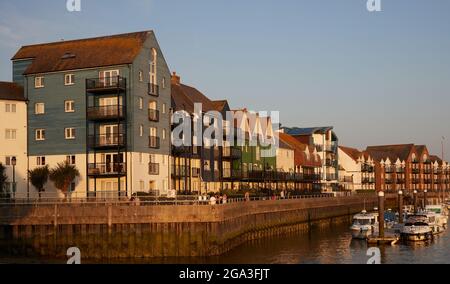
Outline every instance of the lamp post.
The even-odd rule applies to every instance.
[[[426,188],[424,191],[424,202],[423,209],[425,209],[427,205],[427,192],[428,192]]]
[[[12,157],[11,162],[11,163],[13,170],[13,185],[12,183],[13,189],[12,187],[13,193],[13,198],[15,198],[16,189],[15,172],[15,167],[17,162],[16,157]]]
[[[379,211],[379,238],[384,238],[384,199],[385,195],[383,191],[381,191],[378,193],[379,205],[378,207]]]
[[[400,190],[398,193],[398,198],[399,214],[399,223],[402,224],[403,222],[403,192]]]

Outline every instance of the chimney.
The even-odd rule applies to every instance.
[[[180,85],[180,79],[181,79],[179,75],[175,74],[177,73],[175,72],[174,71],[171,77],[171,83],[175,85]]]

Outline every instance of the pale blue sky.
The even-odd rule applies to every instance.
[[[232,107],[247,107],[254,110],[280,110],[283,124],[289,126],[305,126],[334,125],[342,144],[359,148],[376,144],[407,143],[427,144],[432,152],[440,154],[440,136],[447,136],[446,149],[450,158],[450,91],[450,0],[382,0],[383,13],[368,13],[365,0],[149,0],[82,0],[82,13],[70,13],[65,10],[66,0],[0,0],[0,80],[11,80],[11,65],[9,60],[21,45],[153,29],[156,33],[171,70],[180,74],[184,83],[195,86],[213,99],[228,99]]]

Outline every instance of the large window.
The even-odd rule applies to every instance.
[[[152,48],[151,52],[150,69],[150,83],[156,85],[157,85],[157,53],[156,49]]]
[[[36,165],[39,166],[45,166],[46,164],[46,160],[45,156],[38,156],[40,157],[36,157]]]

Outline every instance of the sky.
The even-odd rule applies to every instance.
[[[180,75],[183,83],[194,86],[213,99],[228,99],[232,108],[246,108],[257,111],[279,111],[281,123],[285,126],[334,126],[341,144],[362,149],[369,145],[413,143],[426,144],[431,152],[440,155],[442,137],[446,137],[445,146],[446,157],[450,157],[450,0],[381,0],[382,12],[370,12],[366,8],[366,0],[102,0],[81,0],[81,12],[69,12],[66,8],[66,0],[0,0],[0,81],[11,81],[11,58],[22,45],[148,30],[154,30],[170,69]]]

